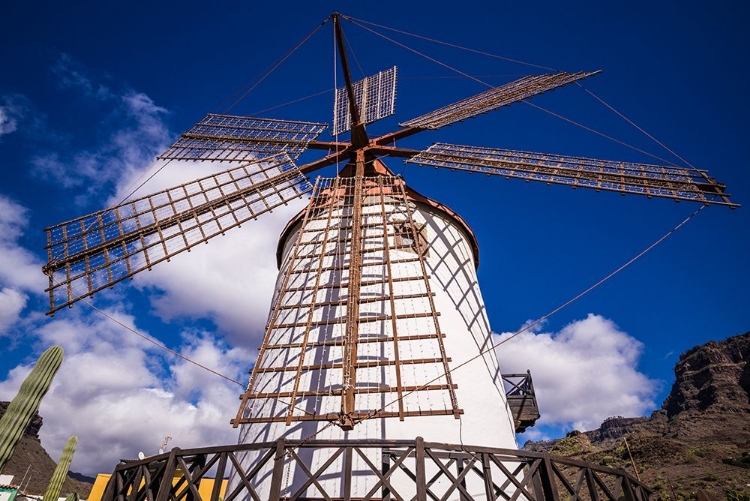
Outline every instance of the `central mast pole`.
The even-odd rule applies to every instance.
[[[354,184],[346,189],[352,190],[352,221],[350,231],[350,256],[348,274],[347,315],[343,359],[343,371],[341,413],[338,425],[345,430],[353,429],[355,422],[355,398],[360,299],[362,252],[362,211],[365,165],[365,150],[369,142],[356,100],[340,22],[340,13],[331,15],[334,24],[335,36],[346,86],[351,116],[351,142],[355,155]]]
[[[361,148],[367,146],[369,142],[355,97],[348,60],[344,44],[343,34],[340,22],[341,14],[335,13],[331,16],[333,21],[336,41],[340,56],[341,64],[346,86],[351,116],[351,143],[354,148]]]
[[[348,430],[353,428],[354,424],[356,377],[359,328],[360,295],[362,256],[362,205],[364,182],[364,151],[361,149],[356,152],[356,173],[354,179],[350,236],[350,255],[348,275],[347,313],[345,339],[343,358],[343,371],[341,413],[339,425],[342,429]]]

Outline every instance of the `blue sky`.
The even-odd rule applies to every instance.
[[[399,2],[244,4],[82,2],[62,5],[10,4],[0,22],[0,68],[0,344],[0,398],[11,396],[36,356],[51,343],[65,346],[67,363],[41,410],[45,417],[43,443],[54,457],[71,433],[82,435],[74,469],[90,472],[110,469],[118,459],[155,446],[167,432],[182,446],[235,441],[229,424],[239,389],[161,353],[81,304],[45,319],[44,227],[106,206],[146,169],[155,155],[208,111],[221,111],[332,11],[493,54],[565,71],[605,70],[582,84],[695,166],[725,183],[737,203],[750,203],[750,175],[747,168],[748,58],[747,7],[735,2],[577,3],[469,2],[422,5]],[[750,237],[748,211],[709,207],[645,257],[529,334],[508,342],[503,353],[513,369],[537,372],[546,422],[531,437],[542,437],[593,424],[607,415],[653,411],[668,393],[678,355],[692,346],[749,330]],[[549,312],[638,253],[694,211],[694,205],[417,168],[394,160],[388,164],[415,189],[452,207],[470,223],[480,243],[479,277],[493,331],[506,334]],[[94,303],[140,331],[235,378],[244,379],[260,339],[271,292],[275,239],[296,205],[236,231],[97,297]],[[643,162],[654,160],[521,103],[472,120],[405,140],[402,147],[424,148],[437,141]],[[355,79],[398,64],[399,80],[396,116],[369,127],[373,134],[391,130],[401,121],[486,89],[345,21]],[[235,107],[231,113],[330,123],[333,82],[333,33],[330,22]],[[533,99],[533,103],[670,161],[681,162],[574,85]],[[378,28],[373,29],[495,86],[542,70],[432,44]],[[147,184],[142,194],[197,177],[203,172],[173,164]],[[82,412],[107,415],[108,429],[74,419]]]

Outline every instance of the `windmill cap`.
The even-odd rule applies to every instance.
[[[479,268],[479,249],[477,240],[474,233],[464,219],[454,211],[445,205],[422,195],[407,185],[405,185],[407,196],[413,202],[427,206],[442,213],[463,230],[470,243],[475,264],[475,268]],[[278,242],[276,256],[278,269],[281,269],[285,245],[294,228],[300,223],[304,216],[306,209],[303,209],[289,221],[281,233]]]

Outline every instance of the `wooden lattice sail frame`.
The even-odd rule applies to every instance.
[[[341,14],[331,15],[346,86],[337,92],[334,114],[338,132],[350,129],[350,141],[318,141],[326,124],[210,114],[183,135],[159,157],[164,161],[181,160],[229,163],[229,170],[47,228],[49,314],[117,283],[309,192],[313,188],[306,175],[340,162],[348,165],[337,178],[317,180],[309,206],[304,212],[267,326],[265,339],[234,424],[279,421],[330,420],[347,430],[364,418],[434,414],[461,416],[438,317],[433,299],[419,222],[415,220],[415,203],[402,179],[393,176],[378,158],[388,156],[423,165],[577,187],[735,207],[723,185],[699,169],[641,164],[438,143],[423,151],[396,147],[396,141],[425,131],[439,129],[584,79],[599,72],[556,73],[530,76],[505,84],[401,123],[401,129],[370,139],[364,125],[394,113],[396,69],[355,83],[351,78],[341,27]],[[427,392],[446,397],[443,409],[414,409],[408,396]],[[321,391],[303,387],[304,382],[325,371],[335,371],[340,382]],[[308,351],[319,348],[340,350],[339,361],[328,365],[306,362]],[[406,366],[436,369],[439,377],[405,384],[403,374]],[[389,370],[377,386],[364,387],[357,371],[374,367]],[[435,356],[405,357],[402,348],[412,341],[434,348]],[[398,404],[391,412],[368,404],[367,395],[391,395]],[[328,151],[322,158],[297,167],[295,161],[305,149]],[[416,319],[417,312],[430,327],[418,332],[404,332],[401,322]],[[274,386],[274,373],[293,376],[290,389]],[[363,357],[374,346],[389,353],[376,362]],[[380,266],[382,272],[372,284],[366,276],[368,267]],[[378,265],[368,262],[372,245],[378,248]],[[376,335],[366,331],[366,324],[379,322],[382,326]],[[402,302],[417,301],[423,304],[405,313]],[[416,273],[401,276],[401,267],[415,265]],[[367,309],[370,304],[384,305],[375,317]],[[362,292],[371,286],[379,289],[372,299]],[[337,402],[335,408],[319,404],[324,398]],[[306,273],[305,285],[295,285],[296,277]],[[282,365],[276,360],[282,349],[287,358]],[[336,310],[336,317],[326,318],[325,309]],[[416,285],[413,291],[400,290],[403,284]],[[414,252],[404,257],[405,246]],[[291,310],[300,316],[286,318]],[[246,413],[255,404],[258,412]],[[326,272],[332,281],[324,282]]]
[[[341,427],[351,428],[354,423],[379,410],[380,398],[369,401],[356,395],[376,394],[397,400],[397,409],[378,412],[379,417],[419,415],[456,415],[460,413],[448,364],[450,360],[446,352],[425,257],[428,250],[424,232],[402,179],[391,175],[378,160],[374,160],[380,167],[373,176],[353,175],[317,180],[310,203],[305,210],[274,301],[265,337],[234,424],[280,421],[340,420]],[[421,409],[418,392],[431,392],[434,401],[444,401],[443,409]],[[379,367],[378,379],[358,386],[358,374]],[[280,379],[289,372],[294,376],[291,391]],[[402,370],[411,367],[411,384],[405,384]],[[322,412],[332,407],[325,400],[340,400],[334,412]],[[334,360],[339,362],[311,364],[305,359]],[[364,172],[365,160],[360,158],[354,171]],[[251,400],[257,407],[246,416],[246,407]],[[407,356],[403,353],[426,353],[433,356]],[[318,389],[311,391],[312,381],[318,381]],[[279,403],[287,401],[286,408],[279,409]],[[282,386],[285,391],[267,391]]]

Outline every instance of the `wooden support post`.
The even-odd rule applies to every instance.
[[[629,478],[625,470],[621,468],[622,484],[623,496],[625,501],[637,501]]]
[[[344,501],[351,501],[352,475],[352,468],[353,450],[351,446],[346,446],[344,454],[345,454],[344,461],[344,480],[343,478],[344,486],[343,491],[344,497]]]
[[[347,92],[352,123],[351,130],[351,143],[353,147],[360,148],[366,146],[369,142],[359,108],[357,104],[352,82],[351,75],[344,43],[344,38],[340,23],[340,14],[332,14],[336,41],[341,60],[342,71],[344,75]],[[358,157],[362,152],[361,148],[357,153]]]
[[[382,462],[381,471],[382,475],[385,476],[390,469],[390,455],[384,451],[382,452],[381,461]],[[391,497],[390,495],[390,491],[384,483],[382,489],[382,501],[390,501]]]
[[[167,501],[172,498],[171,494],[172,486],[172,482],[176,469],[177,461],[176,457],[180,450],[177,446],[171,450],[164,469],[155,501]]]
[[[276,452],[274,456],[274,464],[272,476],[271,485],[269,496],[269,501],[279,501],[281,493],[284,469],[283,471],[285,452],[285,438],[280,438],[276,443]]]
[[[542,466],[538,466],[533,473],[532,479],[532,483],[534,492],[535,500],[538,501],[550,501],[545,498],[544,489],[542,483],[542,478],[544,475],[544,471]]]
[[[425,454],[424,441],[423,437],[419,436],[416,439],[415,447],[416,477],[415,481],[416,485],[416,501],[427,501],[427,496]]]
[[[586,468],[585,471],[586,481],[591,501],[599,501],[599,495],[597,489],[596,482],[594,478],[593,474],[590,468]]]
[[[485,488],[485,493],[486,499],[490,500],[494,500],[496,496],[495,495],[494,484],[492,480],[492,474],[490,461],[488,453],[481,453],[482,468],[483,472],[483,477]]]
[[[456,459],[457,480],[459,478],[464,470],[464,457],[460,457]],[[460,494],[460,501],[469,501],[469,498],[465,495],[463,490],[457,488]],[[460,483],[464,490],[466,489],[466,483],[465,478],[462,478]]]
[[[224,473],[226,468],[227,458],[229,453],[225,452],[221,452],[217,468],[215,475],[215,479],[214,484],[212,491],[211,498],[212,501],[219,501],[221,493],[221,489],[224,477]]]
[[[554,471],[549,454],[545,452],[543,456],[543,468],[541,468],[542,475],[541,476],[545,499],[547,501],[559,501],[558,491],[554,479]]]

